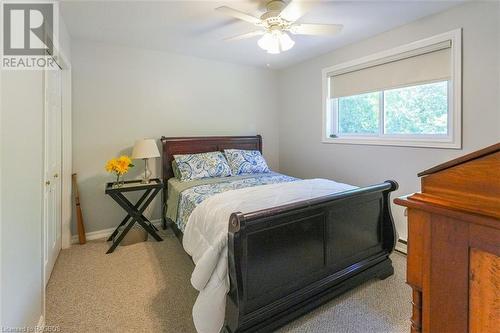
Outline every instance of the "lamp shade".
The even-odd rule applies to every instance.
[[[143,139],[136,141],[136,142],[133,149],[132,155],[132,159],[143,159],[160,157],[160,153],[158,149],[157,145],[154,139]]]

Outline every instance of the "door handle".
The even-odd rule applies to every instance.
[[[58,173],[55,173],[53,177],[56,178],[58,178],[59,174],[58,176]]]
[[[48,180],[45,182],[45,186],[46,184],[47,186],[51,184],[50,180]]]

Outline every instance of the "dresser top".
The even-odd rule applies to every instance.
[[[395,199],[396,203],[408,207],[417,204],[421,207],[437,206],[466,214],[496,219],[495,227],[500,227],[500,181],[500,143],[499,143],[442,164],[420,173],[421,179],[421,191],[405,198]]]
[[[416,174],[420,177],[431,174],[453,167],[490,154],[500,151],[500,143],[495,144],[474,152],[468,154],[446,162]]]

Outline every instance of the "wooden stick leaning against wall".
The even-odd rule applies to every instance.
[[[77,226],[79,244],[85,244],[86,242],[85,228],[84,224],[82,211],[81,208],[78,188],[77,181],[77,174],[75,173],[73,174],[72,175],[72,180],[73,190],[75,201],[76,210]]]

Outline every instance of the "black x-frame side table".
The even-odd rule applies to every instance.
[[[160,179],[155,178],[150,180],[150,184],[142,184],[140,180],[125,181],[121,187],[115,187],[113,182],[106,183],[105,193],[115,200],[127,213],[127,215],[111,235],[107,241],[114,241],[107,252],[107,254],[112,253],[136,222],[143,228],[157,241],[162,241],[162,239],[157,233],[158,229],[142,214],[156,196],[163,189],[164,185]],[[145,191],[138,201],[134,204],[127,199],[123,193],[143,190]],[[125,226],[122,232],[115,238],[121,226]]]

